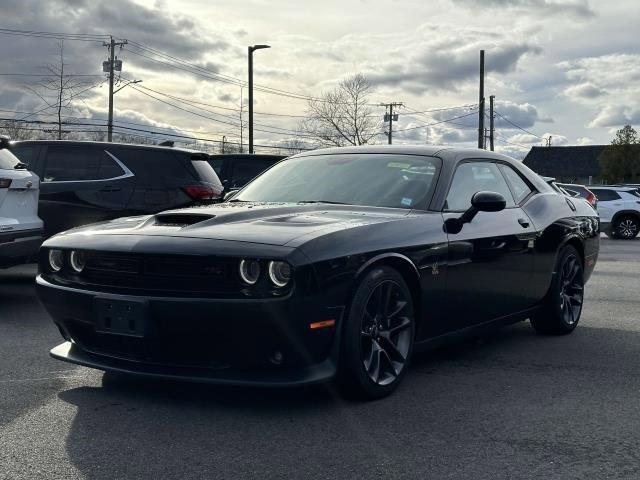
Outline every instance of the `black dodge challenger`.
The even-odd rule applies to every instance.
[[[68,231],[46,240],[41,252],[38,294],[66,341],[50,351],[54,358],[103,370],[185,380],[244,385],[300,385],[336,379],[345,390],[373,399],[393,392],[405,374],[412,353],[485,328],[529,319],[535,330],[547,334],[568,334],[576,327],[582,310],[584,286],[595,266],[599,248],[599,216],[587,202],[559,194],[523,164],[508,157],[483,150],[421,146],[372,146],[317,150],[278,162],[223,204],[168,211],[150,216],[125,218]]]

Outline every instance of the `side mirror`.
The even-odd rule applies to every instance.
[[[495,212],[503,210],[506,206],[506,201],[503,195],[497,192],[483,191],[479,191],[474,194],[471,200],[472,209],[474,207],[477,211],[490,212]]]
[[[479,191],[472,196],[471,205],[468,210],[463,213],[459,218],[450,218],[446,220],[444,226],[447,233],[457,234],[461,231],[464,224],[471,222],[478,212],[497,212],[503,210],[506,206],[506,200],[500,193],[487,191]]]

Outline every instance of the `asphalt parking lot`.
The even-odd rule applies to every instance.
[[[126,380],[49,359],[47,350],[61,341],[58,333],[34,295],[32,267],[20,267],[0,273],[0,478],[112,479],[117,478],[423,478],[446,479],[550,478],[567,479],[640,478],[640,274],[640,241],[613,241],[603,238],[597,269],[587,287],[585,308],[578,330],[566,337],[537,336],[526,322],[493,333],[418,356],[400,389],[392,397],[369,404],[343,400],[324,386],[295,390],[234,389],[176,383]]]

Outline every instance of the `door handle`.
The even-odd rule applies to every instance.
[[[101,192],[116,192],[121,191],[121,188],[117,187],[106,186],[99,190]]]
[[[523,218],[519,218],[518,221],[519,224],[524,228],[528,228],[530,224],[527,220]]]

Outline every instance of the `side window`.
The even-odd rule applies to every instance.
[[[503,164],[500,164],[499,167],[504,174],[510,186],[511,186],[514,197],[515,202],[518,204],[524,200],[532,191],[532,190],[517,172],[514,171],[513,168]]]
[[[243,159],[245,158],[233,161],[233,168],[231,184],[235,187],[239,187],[243,186],[265,170],[267,166],[264,161],[257,159]]]
[[[452,183],[446,200],[445,209],[456,211],[462,211],[466,210],[470,207],[472,195],[479,191],[490,191],[499,193],[503,195],[506,201],[506,207],[513,207],[515,204],[513,197],[503,176],[500,172],[496,164],[489,162],[466,162],[459,165],[455,171]]]
[[[25,145],[23,146],[17,146],[11,148],[12,153],[23,163],[25,163],[28,167],[33,168],[38,157],[40,147],[35,145]]]
[[[99,179],[109,179],[119,177],[125,174],[125,172],[118,163],[111,158],[106,152],[102,152],[98,176]]]
[[[129,168],[142,184],[152,186],[171,185],[186,181],[193,181],[194,177],[175,152],[167,151],[160,148],[118,147],[112,153]],[[186,161],[190,162],[190,157],[187,157]]]
[[[216,173],[219,177],[221,176],[221,172],[223,161],[224,160],[220,158],[216,158],[212,156],[209,161],[210,164]]]
[[[42,182],[95,180],[99,178],[99,170],[100,166],[101,152],[98,148],[65,146],[49,146],[46,158],[43,178]]]
[[[594,189],[593,191],[599,201],[611,201],[618,200],[621,198],[618,194],[618,193],[612,190],[602,189]]]

